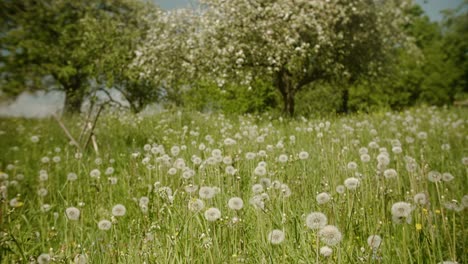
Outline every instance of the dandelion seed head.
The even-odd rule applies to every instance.
[[[213,222],[221,218],[221,213],[219,209],[217,208],[212,207],[212,208],[207,209],[204,214],[206,220],[212,222]]]
[[[90,173],[91,178],[99,179],[101,174],[101,172],[97,169],[93,169]]]
[[[327,224],[327,218],[323,213],[319,212],[313,212],[306,216],[306,226],[311,229],[316,230],[325,227]]]
[[[125,206],[121,204],[119,204],[115,205],[112,209],[112,215],[114,216],[116,216],[120,217],[125,215],[126,214],[126,210]]]
[[[424,205],[427,204],[428,200],[426,194],[424,193],[418,193],[416,194],[415,194],[413,199],[416,204]]]
[[[309,158],[309,153],[305,151],[301,151],[298,156],[300,158],[298,159],[305,160]]]
[[[70,181],[76,181],[78,178],[77,174],[72,172],[71,172],[67,174],[67,180]]]
[[[405,218],[409,217],[412,211],[412,208],[410,204],[405,202],[397,202],[393,204],[391,210],[393,216],[399,218]]]
[[[268,235],[268,240],[271,244],[276,245],[281,244],[285,239],[285,234],[282,230],[274,229],[276,230],[272,230]]]
[[[427,176],[429,181],[432,182],[440,182],[442,178],[442,174],[440,172],[436,171],[430,171]]]
[[[333,249],[327,246],[324,246],[320,248],[320,254],[324,257],[328,257],[332,255],[333,251]]]
[[[254,194],[258,194],[263,192],[264,190],[263,185],[259,184],[254,184],[252,187],[252,191]]]
[[[68,219],[74,221],[79,220],[80,216],[80,210],[78,208],[74,207],[70,207],[66,209],[65,212]]]
[[[288,156],[285,154],[281,154],[278,158],[278,162],[282,163],[286,163],[288,160]]]
[[[442,181],[447,182],[449,182],[453,180],[454,178],[454,176],[450,173],[446,172],[442,174]]]
[[[351,163],[350,161],[347,165],[347,168],[351,170],[356,170],[358,166],[356,162],[351,161]]]
[[[201,186],[199,190],[199,194],[200,198],[205,199],[212,199],[215,195],[216,194],[214,189],[211,187],[205,186]]]
[[[205,206],[203,201],[199,199],[191,199],[188,204],[188,209],[193,212],[198,212],[204,209]]]
[[[394,169],[386,169],[384,172],[384,177],[387,179],[392,179],[397,177],[398,175],[397,171]]]
[[[271,179],[269,178],[261,178],[259,181],[260,184],[265,188],[269,188],[271,185]]]
[[[88,259],[86,254],[77,254],[74,258],[73,263],[76,264],[86,264],[88,263]]]
[[[320,239],[326,244],[329,246],[333,246],[339,243],[342,239],[342,235],[341,233],[336,226],[331,225],[327,225],[319,230],[318,234]]]
[[[262,176],[266,175],[267,172],[265,167],[263,166],[257,166],[254,171],[254,174],[258,176]]]
[[[360,181],[359,179],[354,177],[349,177],[351,178],[347,178],[344,182],[344,186],[349,190],[355,190],[359,187],[360,183]]]
[[[328,203],[330,201],[331,197],[328,193],[324,192],[320,193],[316,196],[316,199],[317,203],[321,205],[322,204]]]
[[[342,194],[346,191],[346,187],[343,185],[338,185],[335,190],[336,190],[337,193]]]
[[[368,237],[367,242],[369,246],[370,247],[374,249],[375,249],[379,248],[382,241],[382,238],[378,235],[372,235]]]
[[[43,253],[39,255],[37,259],[37,263],[40,264],[46,264],[50,263],[52,259],[50,255],[46,253]]]
[[[243,200],[241,198],[237,197],[233,197],[229,199],[228,204],[229,208],[233,210],[241,210],[243,207]]]
[[[112,223],[108,220],[102,220],[98,222],[98,228],[101,230],[107,231],[108,230],[112,227]]]

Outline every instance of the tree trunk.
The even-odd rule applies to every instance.
[[[284,112],[290,116],[293,116],[295,111],[295,95],[293,91],[290,90],[284,95],[283,96]]]
[[[70,89],[65,89],[65,93],[64,114],[74,114],[79,113],[81,112],[81,108],[83,101],[83,96],[84,96],[83,92],[78,89],[79,90]]]
[[[85,93],[84,88],[82,84],[82,78],[79,74],[61,82],[63,86],[65,93],[65,99],[63,111],[66,114],[76,114],[81,112],[81,108],[84,98]]]
[[[275,85],[282,95],[284,108],[283,107],[283,112],[289,116],[293,116],[295,111],[295,91],[291,78],[288,78],[286,70],[282,69],[277,73],[277,77]]]
[[[341,112],[346,114],[347,112],[348,114],[348,108],[349,94],[349,90],[348,88],[344,88],[342,92],[342,99]]]

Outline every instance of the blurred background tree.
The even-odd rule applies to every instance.
[[[124,85],[127,93],[138,92],[139,82],[135,82],[131,72],[126,69],[129,62],[132,58],[133,48],[141,35],[145,32],[145,28],[139,20],[144,12],[154,13],[155,7],[139,1],[127,0],[96,1],[92,0],[78,1],[68,0],[32,1],[34,0],[14,1],[1,1],[0,7],[2,20],[2,32],[0,36],[1,62],[1,85],[3,97],[14,97],[25,91],[50,90],[59,90],[65,93],[64,111],[71,113],[79,112],[84,99],[92,93],[91,81],[104,82],[114,85]],[[149,89],[145,89],[144,97],[148,97]]]

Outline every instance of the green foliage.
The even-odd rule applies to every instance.
[[[278,106],[278,95],[275,89],[268,84],[270,83],[260,80],[256,80],[249,86],[231,83],[225,84],[221,90],[216,83],[205,81],[199,82],[193,87],[182,92],[182,103],[185,108],[204,112],[221,111],[227,113],[235,113],[239,114],[248,113],[255,113],[269,111]]]
[[[341,93],[341,89],[335,85],[325,83],[317,82],[302,90],[297,94],[297,106],[296,110],[298,115],[307,116],[323,116],[332,115],[338,112],[340,107],[342,97]]]
[[[27,0],[23,1],[3,1],[0,5],[6,23],[0,36],[1,62],[1,80],[0,84],[4,92],[3,96],[16,96],[24,91],[48,90],[52,87],[42,82],[45,77],[51,76],[58,85],[54,87],[66,92],[66,110],[73,112],[79,111],[82,102],[85,96],[91,95],[96,88],[90,85],[91,80],[95,80],[101,86],[109,85],[124,86],[126,93],[132,93],[133,88],[139,92],[139,82],[133,81],[135,73],[130,73],[125,69],[132,59],[134,49],[145,29],[140,20],[144,13],[153,10],[150,5],[131,0],[96,1],[92,0],[79,1],[67,0],[38,1]],[[153,94],[145,92],[145,96]]]

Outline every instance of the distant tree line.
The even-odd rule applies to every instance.
[[[202,0],[200,8],[163,11],[150,2],[135,0],[51,0],[45,1],[23,0],[3,0],[0,4],[0,99],[11,100],[23,92],[59,90],[65,92],[64,112],[78,113],[85,99],[93,98],[98,92],[107,95],[109,100],[120,103],[111,96],[110,89],[118,90],[133,112],[139,112],[149,104],[156,102],[169,106],[182,107],[202,111],[220,111],[236,113],[252,113],[279,109],[289,115],[299,114],[340,113],[381,109],[399,109],[418,104],[444,105],[467,98],[468,17],[466,0],[458,9],[446,11],[442,22],[431,22],[418,5],[409,0],[376,1],[372,0],[308,1],[274,0],[270,1],[216,0]]]

